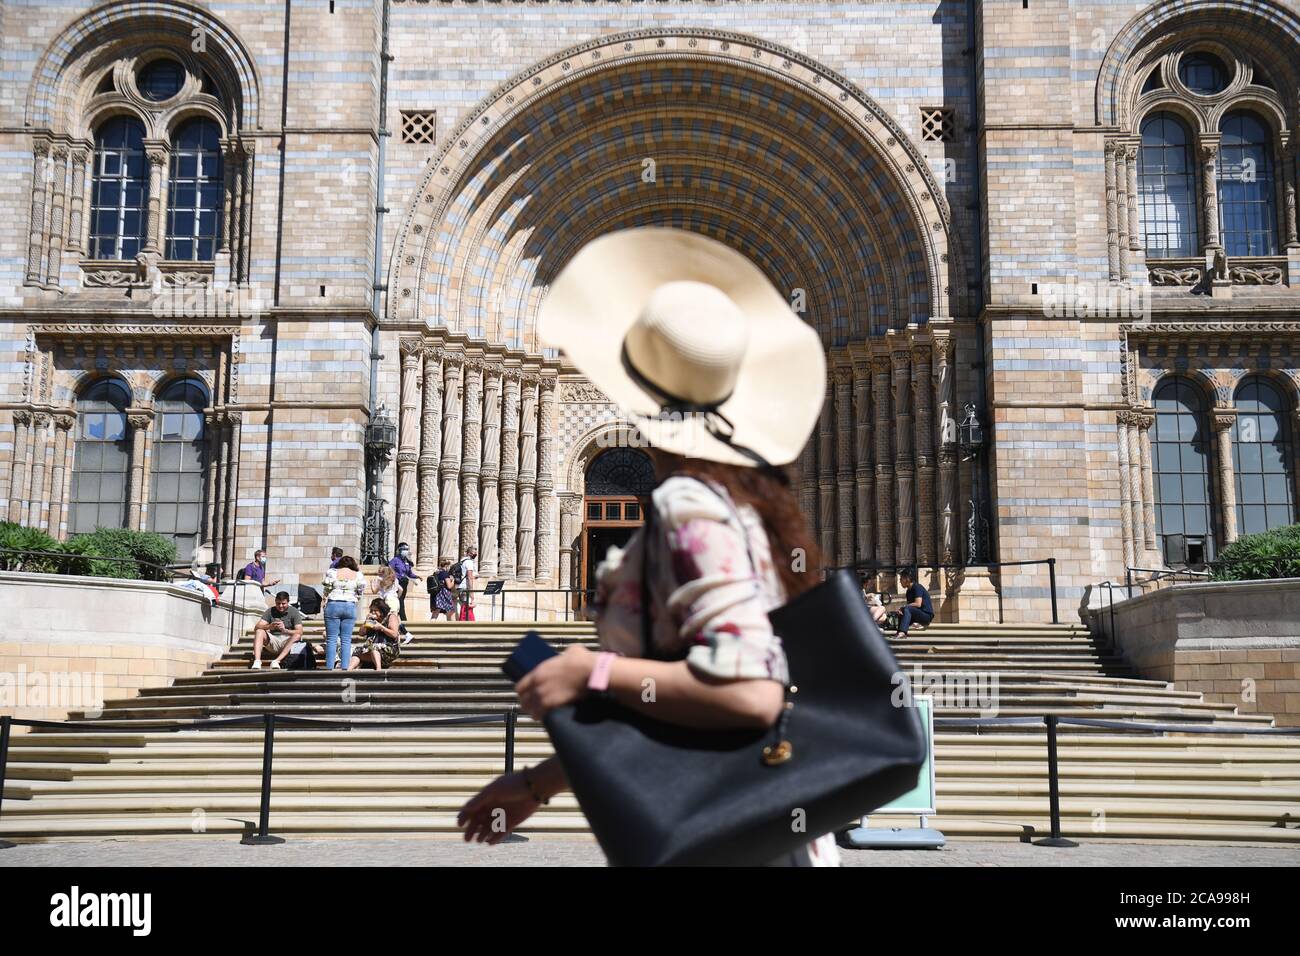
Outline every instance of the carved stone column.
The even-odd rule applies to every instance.
[[[225,470],[225,488],[224,531],[222,548],[224,569],[229,574],[235,573],[237,537],[237,527],[236,523],[239,487],[240,459],[242,444],[242,412],[235,409],[227,409],[226,416],[227,449],[224,453],[228,460],[228,466]]]
[[[1117,264],[1121,282],[1129,277],[1130,256],[1129,239],[1131,228],[1128,183],[1128,170],[1127,149],[1124,143],[1116,143],[1115,155],[1117,198]]]
[[[145,485],[145,463],[154,411],[148,409],[136,408],[128,410],[128,422],[132,430],[132,449],[130,467],[130,488],[127,526],[132,529],[143,530],[142,515],[147,497]]]
[[[1205,250],[1216,250],[1221,248],[1217,199],[1217,158],[1220,139],[1220,134],[1201,133],[1199,137],[1198,153],[1202,166],[1201,182],[1202,188],[1202,204],[1204,215]]]
[[[30,498],[26,521],[29,528],[41,528],[45,502],[45,484],[47,451],[49,443],[46,434],[52,417],[46,412],[36,412],[32,418],[32,458],[30,480]]]
[[[829,563],[835,560],[835,491],[833,415],[834,395],[832,383],[828,382],[817,429],[818,500],[817,519],[818,539],[823,561]]]
[[[9,496],[8,521],[21,524],[25,516],[27,504],[27,464],[30,458],[30,435],[33,416],[29,410],[17,409],[11,414],[14,425],[14,449],[12,457],[11,481]]]
[[[79,256],[84,250],[83,243],[83,235],[85,227],[84,210],[87,166],[91,152],[86,146],[76,146],[71,151],[71,188],[70,192],[67,249]]]
[[[59,281],[64,237],[65,196],[69,150],[65,145],[56,145],[51,149],[52,169],[52,187],[51,191],[49,241],[46,270],[46,284],[57,285]]]
[[[423,352],[422,416],[420,434],[420,452],[418,461],[419,505],[417,520],[417,561],[421,568],[434,568],[441,556],[439,549],[439,467],[441,452],[442,381],[443,373],[442,360],[435,349],[426,347]]]
[[[873,390],[876,483],[876,561],[887,567],[895,563],[894,540],[895,493],[891,417],[891,360],[888,352],[878,352],[872,355]],[[894,578],[892,572],[886,571],[882,583],[883,588],[892,590]]]
[[[163,195],[162,197],[163,171],[168,159],[168,149],[165,143],[154,141],[145,141],[146,157],[149,168],[147,208],[148,217],[146,238],[144,252],[162,256]]]
[[[537,374],[527,374],[521,377],[521,405],[517,565],[516,574],[520,581],[532,581],[536,573],[535,535],[536,529],[535,505],[537,437],[537,398],[538,378]]]
[[[1126,567],[1136,566],[1133,521],[1131,474],[1129,463],[1129,412],[1122,411],[1117,414],[1117,448],[1120,501],[1121,536],[1123,544],[1123,557]]]
[[[62,526],[67,500],[67,483],[71,470],[70,458],[76,444],[69,441],[69,435],[76,422],[75,415],[64,413],[54,414],[53,421],[55,429],[55,442],[51,480],[49,520],[47,530],[50,535],[58,539],[63,537]]]
[[[455,560],[461,556],[460,548],[459,519],[460,515],[459,492],[461,444],[461,381],[463,357],[457,353],[447,353],[443,355],[444,367],[443,445],[440,466],[441,485],[439,550],[440,556]]]
[[[561,494],[559,499],[560,519],[559,563],[559,587],[566,589],[577,586],[573,576],[573,560],[574,544],[581,528],[582,495],[574,493]]]
[[[1116,154],[1118,145],[1114,140],[1107,140],[1104,145],[1105,167],[1105,192],[1108,260],[1109,274],[1111,281],[1118,281],[1121,277],[1119,260],[1120,237],[1118,203],[1117,164]]]
[[[1127,437],[1129,446],[1128,455],[1130,474],[1131,506],[1132,510],[1131,521],[1134,557],[1139,564],[1144,556],[1145,545],[1144,498],[1140,444],[1140,430],[1144,416],[1134,412],[1129,414]]]
[[[959,458],[957,442],[957,423],[954,413],[954,385],[955,367],[953,361],[954,343],[951,335],[945,332],[934,337],[933,371],[937,413],[939,442],[938,461],[939,484],[937,508],[939,521],[938,544],[940,563],[948,565],[958,562],[958,533],[959,511],[957,501],[958,487],[957,474]]]
[[[46,179],[50,163],[51,142],[39,138],[33,144],[32,189],[30,211],[28,251],[25,280],[27,284],[41,284],[43,277],[43,262],[46,232]]]
[[[922,567],[936,565],[935,512],[935,461],[932,404],[933,390],[931,364],[932,342],[926,339],[914,343],[912,362],[912,392],[916,410],[916,453],[917,487],[916,491],[917,511],[917,560]]]
[[[897,478],[897,501],[898,505],[896,562],[907,567],[915,562],[915,519],[914,515],[915,493],[914,485],[915,465],[913,450],[913,439],[911,383],[911,349],[900,342],[892,349],[893,379],[894,418],[896,430],[895,463]]]
[[[853,368],[854,457],[856,537],[855,560],[860,561],[870,561],[874,554],[874,478],[872,469],[870,387],[870,366],[868,362],[856,359]]]
[[[396,541],[415,541],[417,492],[416,483],[417,447],[419,425],[418,416],[418,386],[421,345],[417,339],[405,339],[400,342],[401,358],[399,429],[397,456],[397,510]]]
[[[1156,550],[1156,536],[1154,483],[1149,430],[1154,422],[1154,415],[1142,413],[1136,416],[1142,488],[1143,535],[1146,549],[1150,551]]]
[[[550,582],[555,580],[556,551],[554,546],[555,520],[554,476],[554,443],[557,381],[554,375],[544,375],[539,383],[537,497],[537,526],[536,543],[537,581]]]
[[[1141,140],[1127,142],[1124,148],[1126,183],[1127,221],[1127,247],[1130,252],[1137,252],[1143,250],[1143,235],[1140,217],[1137,207],[1137,162]],[[1123,277],[1126,282],[1130,276],[1126,270]]]
[[[238,171],[241,160],[236,139],[225,139],[220,144],[222,156],[223,190],[222,198],[223,202],[218,254],[230,255],[232,226],[238,209],[237,190]]]
[[[837,554],[836,559],[840,566],[850,565],[854,559],[854,472],[855,468],[854,445],[854,425],[852,411],[852,390],[853,370],[850,365],[839,365],[834,370],[836,445]]]
[[[461,498],[460,523],[460,555],[466,554],[469,547],[476,547],[479,542],[479,481],[482,451],[482,391],[483,369],[481,356],[472,356],[466,360],[464,368],[462,461],[460,476]]]
[[[818,512],[817,498],[816,449],[818,438],[815,426],[798,458],[799,492],[800,507],[811,529],[816,530]]]
[[[220,539],[220,522],[221,504],[219,498],[221,483],[221,446],[223,439],[223,415],[214,409],[207,409],[204,413],[204,457],[206,468],[206,503],[199,545],[206,545],[212,548],[213,560],[217,560],[217,545]]]
[[[1284,231],[1284,245],[1287,250],[1300,248],[1300,239],[1297,235],[1296,164],[1296,141],[1287,133],[1282,134],[1281,169],[1282,200]]]
[[[251,261],[252,229],[251,225],[253,184],[255,165],[255,141],[241,141],[243,160],[240,178],[240,232],[238,237],[239,249],[239,281],[245,283],[251,282]]]
[[[501,447],[501,410],[502,378],[499,366],[484,371],[482,443],[481,492],[479,559],[480,573],[486,577],[497,574],[499,511],[498,487]]]
[[[1224,547],[1237,540],[1238,532],[1236,509],[1235,471],[1233,462],[1232,429],[1236,419],[1236,411],[1216,408],[1213,414],[1213,424],[1216,434],[1218,458],[1218,473],[1219,511],[1221,515]]]
[[[512,580],[516,574],[517,500],[517,486],[519,453],[520,377],[518,370],[509,368],[503,374],[503,383],[500,492],[501,498],[501,518],[499,574]]]

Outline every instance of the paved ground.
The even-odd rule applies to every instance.
[[[0,866],[164,866],[185,865],[260,866],[601,866],[605,860],[593,840],[564,837],[539,837],[494,847],[471,846],[450,838],[350,839],[294,839],[280,846],[246,847],[232,839],[214,838],[68,842],[23,845],[0,851]],[[1300,848],[1240,846],[1099,843],[1066,850],[1006,842],[954,842],[939,851],[841,851],[847,866],[1079,866],[1102,867],[1151,866],[1300,866]]]

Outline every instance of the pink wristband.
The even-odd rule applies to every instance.
[[[588,689],[598,692],[603,692],[608,690],[611,669],[614,661],[618,655],[612,652],[601,652],[596,655],[596,659],[587,684]]]

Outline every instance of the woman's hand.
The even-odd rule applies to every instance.
[[[522,679],[516,686],[516,692],[523,710],[539,722],[552,709],[572,703],[585,695],[594,663],[594,654],[581,645],[572,645],[561,654],[544,661]]]
[[[494,845],[499,843],[537,810],[540,805],[533,797],[522,772],[514,772],[501,775],[467,802],[458,813],[457,825],[463,829],[465,842],[482,842]]]

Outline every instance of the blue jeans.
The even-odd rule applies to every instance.
[[[356,618],[356,603],[352,601],[327,601],[324,612],[326,639],[325,670],[333,669],[335,658],[335,653],[341,641],[341,653],[339,659],[341,665],[345,670],[350,662],[352,637]]]
[[[909,630],[912,624],[929,625],[933,619],[933,615],[917,607],[907,605],[902,609],[898,634],[905,635]]]

